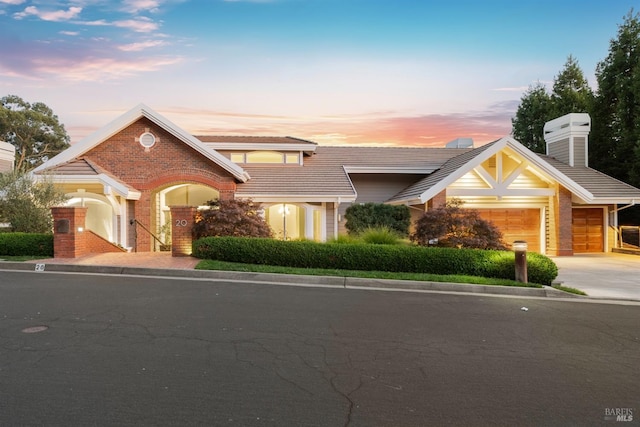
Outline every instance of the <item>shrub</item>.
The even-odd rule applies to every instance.
[[[515,253],[508,251],[462,249],[397,245],[388,245],[321,243],[305,241],[284,241],[260,238],[209,237],[196,240],[193,244],[193,255],[199,258],[233,262],[291,267],[402,272],[429,273],[434,274],[456,274],[500,278],[515,280]],[[557,267],[553,261],[543,255],[532,253],[528,255],[528,276],[531,283],[549,285],[557,277]]]
[[[346,221],[345,226],[349,234],[358,234],[369,228],[386,227],[397,232],[402,237],[409,235],[409,229],[411,221],[410,212],[408,207],[404,205],[392,205],[377,203],[366,203],[364,204],[356,204],[348,207],[345,213],[345,217]]]
[[[34,233],[44,233],[51,232],[53,219],[51,213],[51,207],[63,204],[67,199],[63,191],[56,187],[48,177],[42,175],[37,182],[33,176],[15,171],[0,174],[0,222],[10,222],[10,230],[15,232]]]
[[[53,234],[29,233],[0,233],[0,255],[13,256],[35,256],[52,257],[54,253],[53,248]]]
[[[373,244],[400,244],[400,237],[397,232],[393,230],[388,227],[371,227],[364,230],[358,234],[358,239],[364,243]]]
[[[489,221],[482,219],[476,210],[462,208],[463,201],[453,199],[444,206],[427,211],[416,223],[415,232],[409,237],[412,241],[422,246],[434,245],[443,247],[489,249],[505,250],[506,246],[502,240],[502,234],[496,226]]]
[[[232,200],[220,200],[208,202],[209,209],[198,211],[193,229],[193,234],[196,239],[201,237],[214,236],[257,237],[272,237],[272,232],[268,224],[260,213],[260,204],[254,202],[250,199],[236,199]]]

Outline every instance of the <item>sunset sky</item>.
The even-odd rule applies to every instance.
[[[140,103],[144,103],[193,134],[290,135],[326,144],[441,145],[458,137],[471,137],[479,145],[511,133],[511,121],[524,91],[538,80],[549,85],[572,53],[594,88],[596,64],[607,56],[610,39],[617,37],[617,28],[637,0],[451,0],[132,0],[110,1],[88,0],[0,0],[0,96],[15,94],[29,102],[44,101],[58,116],[75,142]]]

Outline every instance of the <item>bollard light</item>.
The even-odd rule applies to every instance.
[[[526,241],[514,241],[512,247],[515,253],[515,280],[524,283],[528,283],[527,272],[527,262],[526,257],[527,249],[527,245]]]

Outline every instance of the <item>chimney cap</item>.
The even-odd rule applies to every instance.
[[[588,134],[591,127],[591,120],[588,113],[570,113],[549,121],[545,123],[543,130],[544,132],[545,139],[553,134],[563,134],[581,132]]]

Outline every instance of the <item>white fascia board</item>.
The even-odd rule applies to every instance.
[[[625,197],[627,198],[619,197],[609,197],[601,198],[595,197],[587,204],[607,204],[605,205],[614,204],[635,205],[640,203],[640,198],[633,198]]]
[[[234,197],[238,199],[249,198],[253,200],[253,201],[266,203],[271,202],[276,203],[289,202],[293,203],[295,202],[299,203],[310,202],[354,202],[358,196],[354,195],[337,195],[315,196],[297,195],[299,196],[284,196],[254,195],[246,193],[240,193],[236,192]]]
[[[365,173],[392,174],[429,174],[434,172],[438,168],[432,167],[385,167],[363,166],[347,166],[349,165],[343,167],[345,171],[349,174]]]
[[[58,184],[71,184],[75,183],[80,184],[99,184],[109,186],[118,194],[129,200],[138,200],[141,196],[141,192],[131,189],[122,183],[107,175],[103,174],[98,174],[96,175],[63,175],[47,176],[47,178]],[[34,177],[42,177],[42,175],[34,175]]]
[[[561,172],[523,145],[514,139],[510,138],[504,138],[508,140],[508,146],[531,163],[543,171],[543,172],[582,199],[588,201],[592,201],[594,198],[593,194]]]
[[[507,138],[502,138],[491,147],[483,151],[455,171],[444,178],[420,195],[420,202],[425,203],[445,189],[465,174],[471,171],[502,149],[507,146]]]
[[[315,152],[316,146],[308,144],[300,144],[294,143],[290,144],[264,143],[259,144],[255,143],[251,143],[217,142],[201,142],[211,148],[216,150],[241,151],[263,151],[304,152]]]
[[[416,205],[420,205],[424,203],[420,200],[421,199],[415,198],[413,199],[399,200],[387,201],[383,202],[386,204],[393,205],[405,205],[409,206]]]

